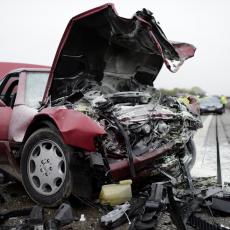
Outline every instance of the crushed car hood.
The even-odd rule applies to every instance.
[[[76,16],[71,19],[65,31],[58,48],[51,70],[47,88],[47,95],[51,95],[52,100],[69,95],[77,90],[81,90],[81,83],[76,82],[76,78],[83,78],[100,84],[104,77],[115,76],[122,78],[131,78],[143,85],[152,85],[164,63],[170,71],[176,72],[185,60],[193,56],[195,52],[195,47],[189,44],[177,42],[170,42],[166,37],[150,11],[144,9],[138,12],[130,19],[119,17],[116,12],[113,4],[106,4]]]

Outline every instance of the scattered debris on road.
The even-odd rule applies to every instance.
[[[113,228],[120,229],[169,229],[167,226],[175,226],[171,229],[208,229],[227,230],[230,226],[230,222],[222,221],[221,223],[218,218],[224,218],[229,216],[230,188],[227,183],[223,188],[216,185],[215,178],[203,178],[194,179],[194,190],[192,191],[189,187],[188,181],[173,185],[170,181],[165,178],[159,182],[148,183],[142,188],[137,190],[133,189],[133,195],[131,200],[119,205],[108,206],[93,202],[95,204],[91,212],[85,205],[82,210],[79,205],[75,206],[76,200],[71,202],[73,209],[67,204],[62,204],[58,210],[43,209],[30,203],[26,207],[24,201],[19,208],[14,210],[12,202],[10,207],[5,203],[2,207],[8,207],[7,211],[0,210],[1,229],[12,230],[12,226],[25,224],[41,225],[40,229],[52,229],[66,229],[62,226],[68,223],[68,229],[96,229],[105,228],[109,229]],[[18,197],[16,199],[19,200],[22,198]],[[15,198],[12,197],[11,202]],[[10,189],[5,187],[6,190]],[[13,184],[7,186],[12,186]],[[18,217],[12,218],[14,216]],[[205,226],[205,228],[200,227]]]
[[[45,220],[44,215],[44,210],[42,207],[38,206],[37,205],[30,208],[1,212],[0,213],[0,224],[7,220],[11,218],[26,217],[20,222],[23,222],[14,226],[13,225],[9,226],[0,226],[0,229],[9,230],[14,230],[12,229],[21,230],[33,230],[31,229],[38,230],[59,230],[64,226],[71,224],[74,220],[72,209],[70,205],[69,204],[63,203],[56,212],[53,218],[49,219],[50,220]]]

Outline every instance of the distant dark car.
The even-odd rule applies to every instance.
[[[201,98],[200,105],[200,113],[203,114],[213,113],[222,114],[224,111],[224,107],[219,98],[217,97],[207,97],[202,99]]]

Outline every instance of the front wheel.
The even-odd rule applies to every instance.
[[[49,207],[53,207],[59,205],[64,199],[70,195],[72,186],[71,185],[71,175],[69,169],[69,153],[68,148],[64,143],[61,137],[59,136],[57,131],[52,130],[48,128],[45,128],[38,130],[31,135],[26,142],[23,149],[22,154],[20,167],[21,171],[23,184],[27,192],[32,199],[37,203],[43,206]]]

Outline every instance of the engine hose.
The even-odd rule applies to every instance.
[[[125,143],[128,156],[129,162],[130,173],[132,178],[134,178],[136,176],[135,169],[133,161],[132,149],[131,146],[128,135],[127,134],[122,126],[116,117],[113,116],[113,119],[115,123],[120,131],[124,139]]]

